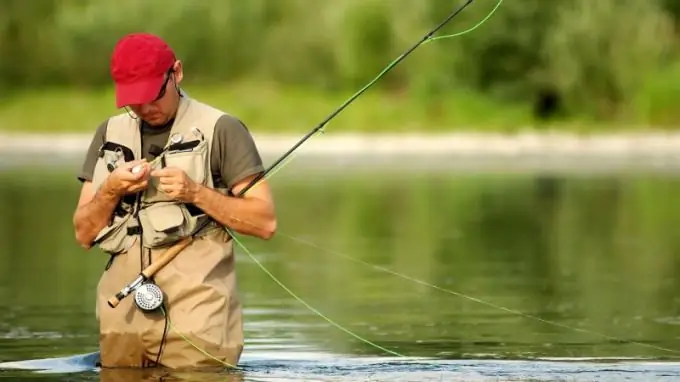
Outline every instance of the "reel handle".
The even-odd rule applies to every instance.
[[[141,282],[149,279],[152,277],[161,269],[171,261],[194,240],[192,236],[183,239],[165,251],[157,260],[142,271],[139,277],[134,280],[123,288],[108,300],[108,305],[112,308],[117,307],[122,299],[124,298],[141,284]]]

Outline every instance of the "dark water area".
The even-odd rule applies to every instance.
[[[70,170],[43,167],[0,171],[0,362],[39,360],[20,365],[46,371],[0,370],[0,377],[22,381],[283,381],[290,380],[325,381],[578,380],[680,380],[680,261],[680,203],[680,179],[667,175],[566,175],[425,173],[320,172],[310,176],[289,171],[271,179],[276,197],[280,231],[270,242],[241,237],[252,256],[237,247],[240,292],[245,308],[246,347],[239,371],[213,374],[97,370],[89,353],[96,352],[98,335],[94,311],[94,289],[108,257],[96,250],[87,252],[76,245],[70,221],[80,187]],[[261,265],[296,296],[291,295],[262,270]],[[400,355],[389,354],[370,343]]]

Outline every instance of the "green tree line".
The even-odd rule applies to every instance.
[[[0,85],[3,89],[54,86],[100,87],[109,85],[108,68],[111,51],[116,40],[129,31],[150,31],[166,37],[189,67],[188,80],[197,83],[241,79],[274,81],[283,85],[310,86],[330,91],[346,91],[359,89],[464,0],[345,0],[341,1],[271,0],[134,1],[40,0],[3,0],[0,4]],[[456,89],[482,93],[504,102],[543,105],[545,110],[588,118],[625,118],[632,113],[649,113],[651,122],[664,123],[676,117],[672,102],[675,89],[680,87],[680,65],[677,24],[680,19],[680,2],[673,0],[505,0],[488,22],[465,36],[426,44],[376,85],[386,91],[410,93],[425,101],[432,100]],[[456,33],[476,25],[496,6],[498,0],[477,0],[439,33]]]

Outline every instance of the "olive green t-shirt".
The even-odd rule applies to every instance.
[[[225,187],[231,190],[233,186],[244,178],[264,171],[261,158],[254,141],[246,126],[235,117],[225,114],[216,123],[213,138],[211,154],[211,167],[214,187]],[[108,120],[100,124],[95,133],[88,150],[78,178],[81,182],[92,180],[99,149],[104,142]],[[142,153],[149,161],[153,158],[149,153],[149,149],[154,145],[162,148],[166,145],[172,125],[172,120],[164,126],[154,127],[141,123],[142,139]]]

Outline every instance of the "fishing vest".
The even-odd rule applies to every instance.
[[[157,189],[158,179],[150,176],[147,189],[140,194],[123,196],[111,217],[108,225],[100,231],[93,243],[107,253],[114,254],[128,250],[136,237],[141,236],[143,247],[155,248],[171,244],[193,234],[199,229],[205,227],[211,218],[195,206],[171,200]],[[214,128],[217,120],[226,113],[200,102],[185,96],[180,98],[177,114],[167,141],[161,152],[153,161],[152,170],[170,166],[181,168],[196,183],[213,188],[210,154]],[[110,118],[107,125],[104,144],[100,147],[92,181],[93,187],[97,190],[117,165],[142,158],[141,129],[139,119],[133,118],[126,112]]]

